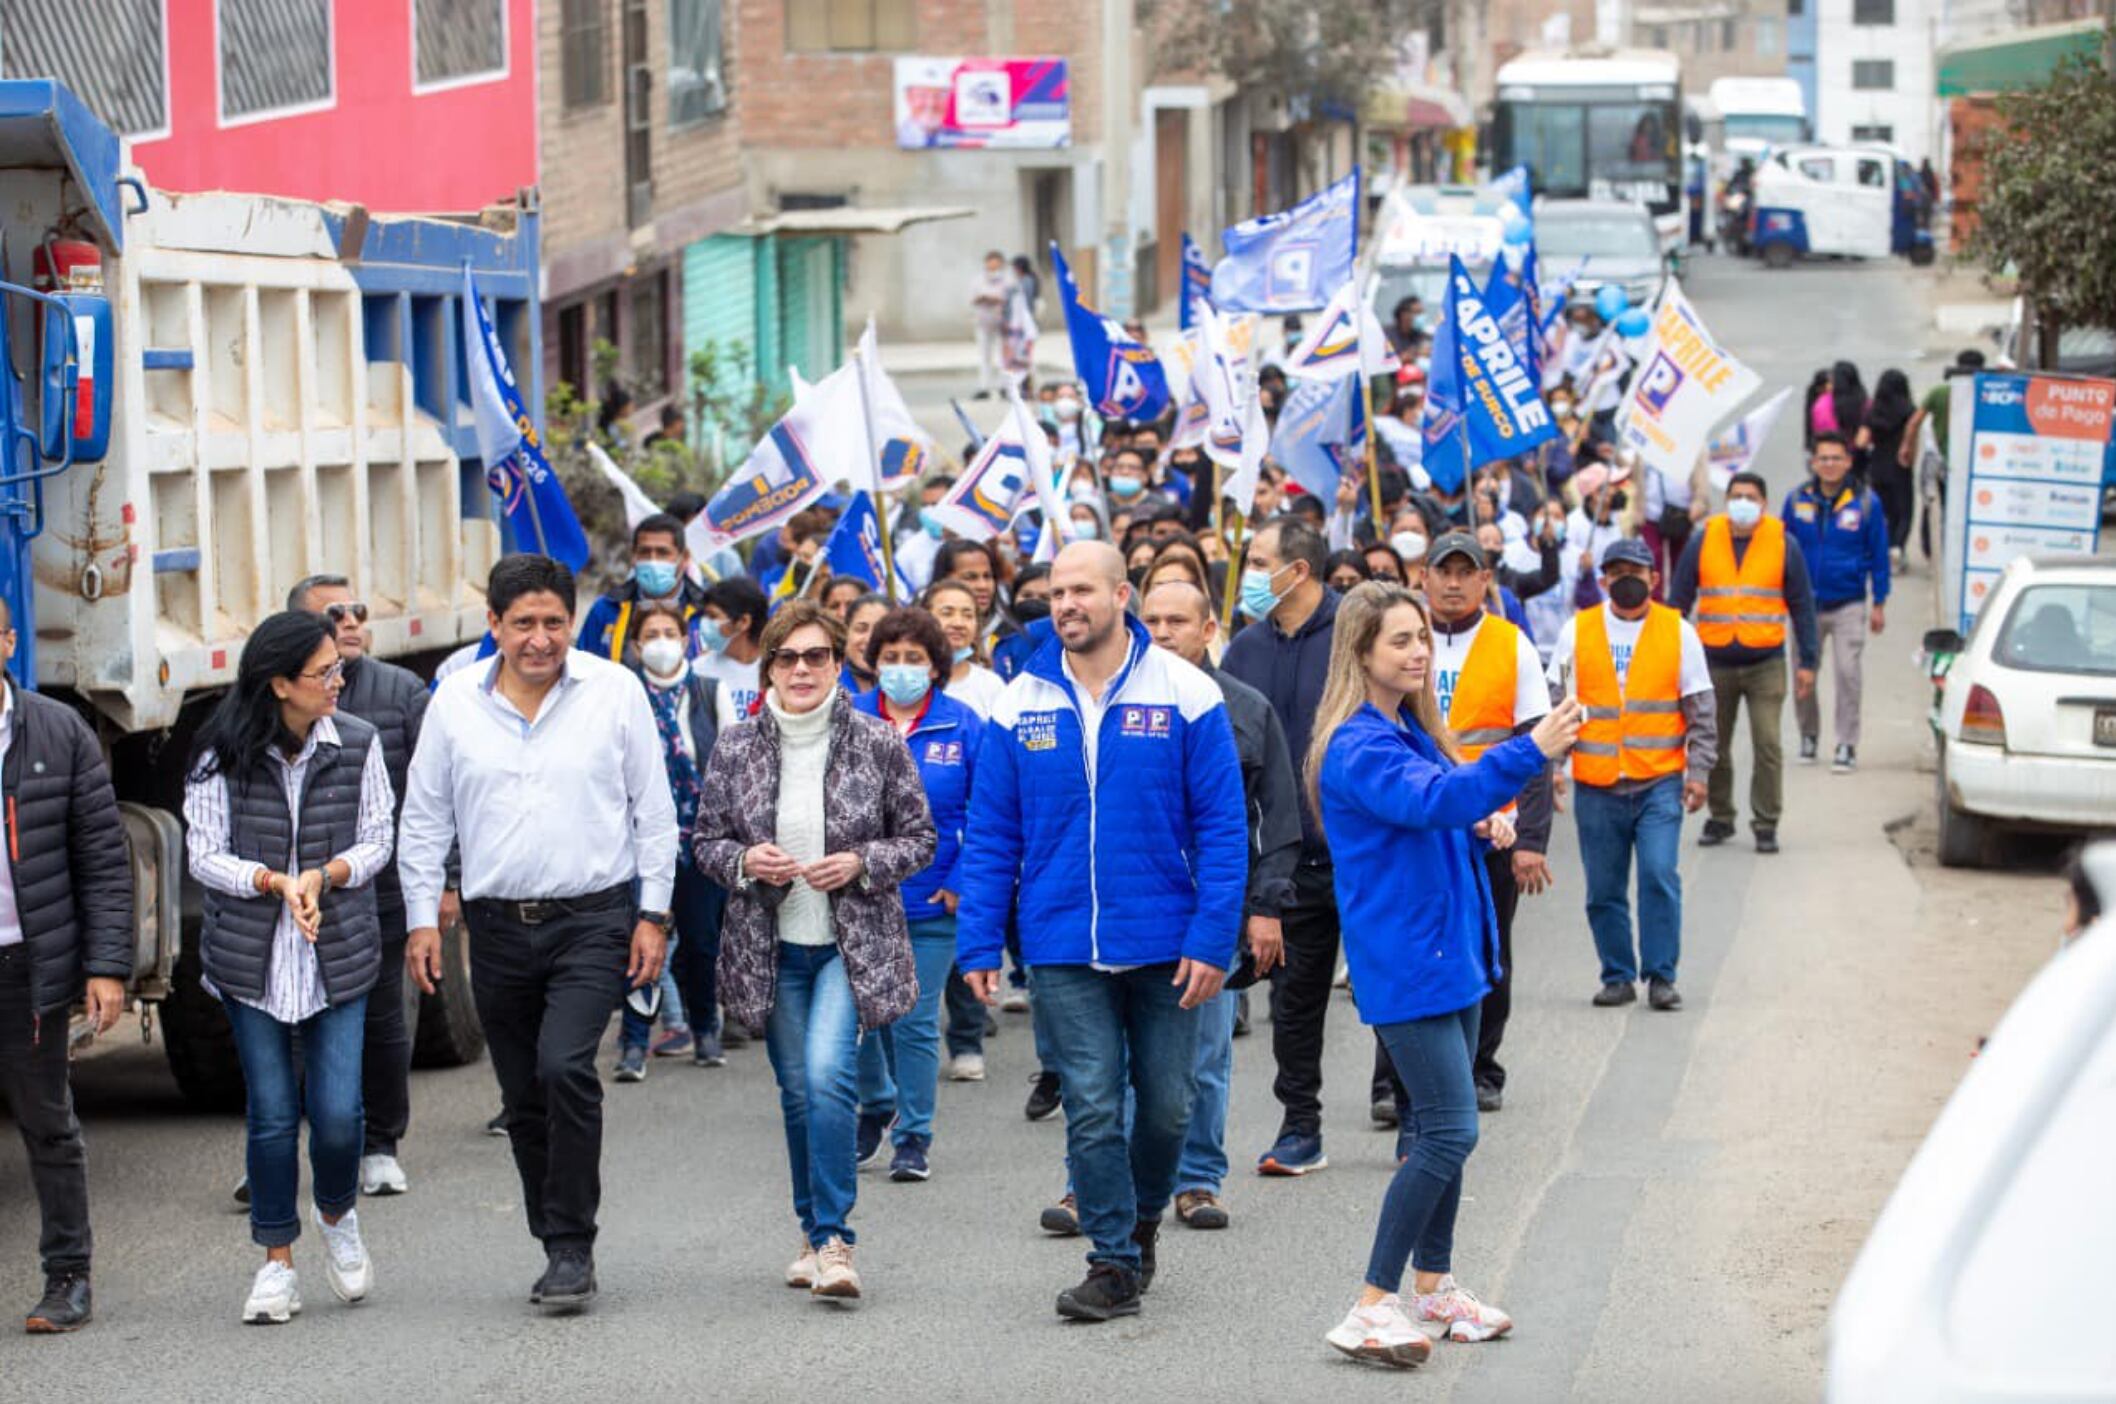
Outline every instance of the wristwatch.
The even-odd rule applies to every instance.
[[[669,931],[674,923],[672,913],[665,911],[641,910],[638,914],[639,919],[657,925],[665,934]]]

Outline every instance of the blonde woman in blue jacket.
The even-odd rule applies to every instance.
[[[1339,604],[1328,673],[1305,766],[1309,794],[1335,856],[1339,915],[1360,1018],[1374,1028],[1411,1097],[1416,1139],[1386,1193],[1361,1296],[1326,1340],[1347,1355],[1402,1367],[1422,1363],[1432,1349],[1421,1323],[1436,1323],[1455,1341],[1491,1340],[1512,1328],[1509,1316],[1454,1282],[1450,1255],[1464,1165],[1478,1138],[1473,1069],[1481,1001],[1499,970],[1495,914],[1482,852],[1512,844],[1512,823],[1501,810],[1537,771],[1571,747],[1582,717],[1577,702],[1565,699],[1527,735],[1498,744],[1473,763],[1463,764],[1436,701],[1430,620],[1421,598],[1399,586],[1373,581],[1353,588]],[[1412,1292],[1401,1292],[1406,1263],[1416,1270]]]

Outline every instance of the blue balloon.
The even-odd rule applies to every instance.
[[[1596,291],[1594,302],[1595,310],[1604,322],[1613,322],[1623,314],[1629,305],[1628,297],[1623,287],[1613,284],[1605,284]]]
[[[1635,338],[1643,336],[1650,330],[1651,320],[1644,308],[1631,308],[1618,317],[1613,324],[1618,334],[1627,338]]]
[[[1533,227],[1528,221],[1517,216],[1516,220],[1507,224],[1502,235],[1504,243],[1511,247],[1521,247],[1530,244],[1533,238]]]

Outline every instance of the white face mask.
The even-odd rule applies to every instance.
[[[1062,421],[1077,419],[1081,412],[1081,403],[1078,399],[1061,395],[1052,402],[1057,417]]]
[[[641,660],[649,672],[662,677],[674,675],[682,668],[684,661],[684,645],[680,639],[658,637],[643,643],[640,647]]]
[[[1389,542],[1406,565],[1423,559],[1428,548],[1428,540],[1424,535],[1413,532],[1401,532],[1393,535]]]

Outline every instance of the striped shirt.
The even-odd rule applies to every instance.
[[[259,896],[255,882],[266,865],[236,857],[231,851],[230,796],[224,774],[187,780],[183,809],[188,828],[187,847],[190,874],[204,887],[242,899],[280,901],[277,896]],[[298,1024],[321,1012],[328,1003],[315,947],[301,932],[290,907],[282,903],[269,960],[265,998],[241,1001],[286,1024]],[[394,847],[394,798],[379,737],[369,748],[363,768],[355,844],[332,859],[344,861],[350,871],[346,888],[369,884],[389,861]],[[331,717],[318,719],[299,753],[290,761],[274,746],[269,753],[281,772],[292,825],[292,844],[298,852],[301,795],[307,770],[319,743],[337,744],[340,736]]]

